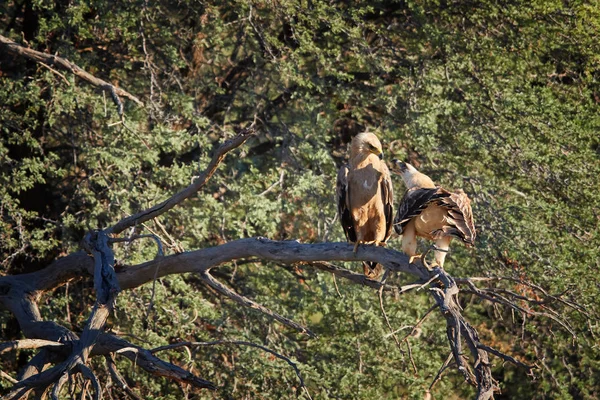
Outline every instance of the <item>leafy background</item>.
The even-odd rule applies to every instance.
[[[464,295],[465,312],[486,343],[539,366],[533,377],[494,358],[494,373],[503,391],[497,398],[578,399],[600,397],[598,324],[600,199],[597,178],[600,173],[600,7],[583,1],[355,1],[210,1],[146,2],[11,0],[0,3],[0,27],[2,34],[39,51],[56,54],[143,99],[144,109],[125,101],[125,123],[121,122],[111,98],[68,73],[0,53],[0,273],[15,274],[41,269],[55,258],[76,250],[86,230],[109,226],[123,217],[162,201],[186,185],[206,166],[214,148],[237,128],[258,118],[265,123],[259,135],[225,161],[204,191],[178,208],[137,229],[161,235],[168,253],[205,247],[244,237],[259,236],[308,242],[342,241],[333,195],[336,173],[353,134],[369,129],[379,134],[387,158],[407,159],[444,186],[465,189],[472,199],[478,234],[475,250],[455,244],[446,266],[456,276],[507,276],[530,279],[553,293],[562,293],[586,307],[591,318],[554,306],[571,323],[577,338],[548,318],[523,318]],[[186,340],[240,339],[263,344],[297,361],[314,399],[421,398],[449,352],[443,323],[435,312],[410,341],[416,371],[390,338],[373,291],[338,280],[339,294],[330,275],[304,267],[247,262],[219,267],[217,276],[238,291],[274,310],[310,326],[320,337],[310,340],[216,294],[191,275],[168,277],[120,295],[110,328],[148,347]],[[128,380],[144,398],[294,398],[302,395],[292,368],[256,348],[219,346],[192,351],[172,350],[167,357],[220,385],[216,393],[181,388],[171,382],[153,379],[122,362]],[[43,317],[81,331],[93,300],[92,281],[83,280],[58,289],[44,296]],[[412,293],[398,298],[386,297],[386,308],[395,329],[414,324],[432,304],[425,293]],[[453,370],[433,389],[434,398],[466,398],[474,393]],[[138,242],[116,248],[120,263],[132,264],[155,257],[154,244]],[[3,340],[20,338],[17,323],[6,311],[0,315],[0,330]],[[28,362],[29,351],[0,356],[4,371],[14,371]],[[394,179],[396,194],[402,193],[402,182]],[[389,246],[400,248],[396,237]]]

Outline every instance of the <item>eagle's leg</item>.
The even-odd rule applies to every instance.
[[[435,263],[441,267],[439,268],[443,268],[445,258],[449,250],[449,246],[452,239],[453,238],[449,236],[439,238],[435,241],[434,250],[434,255]]]
[[[353,251],[354,255],[355,254],[357,253],[358,247],[361,242],[362,241],[357,240],[355,243]]]
[[[421,254],[417,254],[417,242],[415,226],[412,220],[405,228],[402,233],[402,241],[401,248],[402,246],[402,251],[410,257],[409,263],[413,263],[415,259],[419,259],[423,256]]]

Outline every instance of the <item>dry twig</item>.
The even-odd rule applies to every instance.
[[[117,107],[119,116],[123,118],[123,105],[119,96],[125,97],[133,101],[139,106],[143,106],[143,102],[136,97],[126,91],[92,75],[68,60],[54,55],[41,52],[23,46],[15,42],[10,39],[0,35],[0,47],[2,47],[10,54],[17,56],[21,56],[39,63],[47,67],[52,71],[60,75],[65,80],[64,76],[53,69],[49,66],[55,66],[61,68],[70,72],[89,83],[109,93]]]
[[[288,363],[294,370],[300,382],[302,388],[309,399],[312,399],[303,379],[297,364],[292,361],[291,359],[276,352],[264,346],[256,344],[251,342],[234,340],[218,340],[220,341],[202,342],[180,342],[169,345],[162,346],[149,350],[153,353],[180,347],[198,347],[222,345],[241,345],[253,347],[260,349]]]
[[[202,271],[200,275],[201,280],[218,292],[243,305],[257,310],[298,331],[301,333],[305,333],[312,337],[317,337],[310,329],[287,318],[259,304],[248,298],[238,294],[218,281],[207,271]]]
[[[133,226],[139,225],[162,214],[171,209],[196,193],[205,186],[225,157],[227,153],[245,143],[255,132],[255,122],[248,127],[243,129],[233,138],[225,141],[217,150],[204,172],[189,186],[182,190],[163,202],[148,209],[123,219],[112,227],[105,230],[109,233],[114,234],[118,234]]]

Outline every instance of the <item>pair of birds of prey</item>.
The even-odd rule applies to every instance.
[[[349,242],[355,243],[354,252],[356,252],[359,244],[373,244],[384,247],[391,234],[392,225],[398,234],[402,234],[402,251],[411,257],[410,262],[415,258],[420,257],[417,253],[417,236],[434,241],[434,261],[442,268],[452,238],[457,238],[469,246],[474,244],[475,235],[470,199],[461,189],[454,193],[436,185],[428,176],[419,172],[412,165],[397,160],[393,161],[392,172],[399,174],[402,178],[407,189],[399,204],[397,215],[393,218],[393,192],[390,173],[383,159],[383,153],[380,141],[373,133],[363,132],[354,137],[351,143],[349,163],[340,168],[337,179],[338,212],[343,229]],[[380,274],[381,267],[373,262],[363,262],[364,273],[367,277],[374,278]]]

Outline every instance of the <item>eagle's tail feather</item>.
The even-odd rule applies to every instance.
[[[383,267],[379,264],[375,262],[371,262],[363,261],[363,269],[365,276],[366,276],[371,279],[377,279],[381,274]]]

